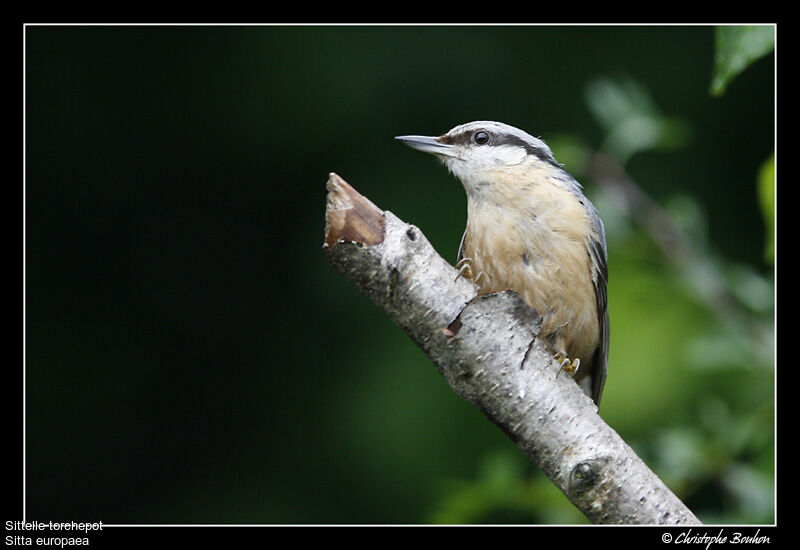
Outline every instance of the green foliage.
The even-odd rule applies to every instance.
[[[632,79],[618,81],[602,78],[591,82],[586,89],[585,98],[588,106],[598,123],[602,126],[606,136],[601,149],[624,162],[637,153],[650,150],[674,149],[685,145],[689,137],[689,132],[687,124],[679,119],[662,116],[644,88]]]
[[[585,517],[558,491],[553,491],[552,483],[540,472],[531,469],[531,464],[523,455],[505,447],[489,453],[481,463],[475,480],[452,480],[442,485],[442,499],[428,519],[433,524],[488,524],[543,523],[547,524],[588,523]]]
[[[776,184],[775,175],[775,162],[774,153],[763,163],[759,171],[757,184],[758,190],[758,200],[764,220],[765,228],[765,260],[771,264],[774,262],[774,244],[775,222],[774,214],[775,200],[775,188]]]
[[[774,49],[775,29],[771,26],[743,26],[720,26],[716,28],[715,37],[715,46],[714,69],[711,85],[711,94],[718,96],[723,94],[732,80],[746,69],[752,63]]]

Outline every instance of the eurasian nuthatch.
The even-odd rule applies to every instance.
[[[607,306],[607,258],[604,227],[595,207],[582,192],[582,186],[557,163],[549,147],[542,141],[517,128],[495,121],[477,121],[457,126],[439,137],[409,135],[395,138],[412,148],[436,155],[462,183],[467,195],[467,222],[458,253],[458,267],[479,286],[481,294],[511,289],[542,316],[542,336],[554,353],[562,368],[571,373],[584,391],[599,405],[606,378],[609,343],[609,320]]]

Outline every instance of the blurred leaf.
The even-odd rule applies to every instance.
[[[720,26],[716,28],[714,70],[711,86],[711,93],[716,96],[722,95],[731,81],[755,61],[770,52],[774,47],[774,40],[775,34],[772,26],[748,26]]]
[[[688,343],[685,350],[686,362],[688,366],[694,369],[729,369],[733,367],[747,368],[752,366],[752,356],[747,348],[741,340],[736,338],[730,333],[713,333],[709,330]]]
[[[749,265],[737,263],[728,266],[725,273],[729,288],[736,298],[754,312],[767,313],[772,311],[774,303],[774,288],[771,280],[764,276]],[[769,243],[767,248],[771,250],[772,239],[768,237]]]
[[[774,505],[774,491],[773,480],[769,477],[743,463],[736,463],[726,470],[722,480],[725,487],[733,499],[743,517],[754,518],[756,522],[769,522],[773,521]]]
[[[691,241],[694,247],[701,250],[706,249],[708,238],[708,217],[700,202],[696,197],[681,193],[670,197],[666,200],[663,206],[671,219],[686,235]]]
[[[526,470],[531,464],[524,455],[515,450],[505,448],[493,452],[485,457],[474,480],[459,480],[448,483],[442,496],[429,517],[431,523],[452,525],[512,523],[522,524],[535,523],[560,524],[588,523],[588,521],[551,482],[541,471],[535,470],[529,475]]]
[[[699,417],[710,442],[714,444],[715,450],[724,462],[729,462],[749,450],[754,452],[772,438],[763,436],[772,433],[773,426],[772,417],[765,414],[766,407],[758,408],[744,412],[734,412],[724,400],[715,395],[709,395],[705,401],[699,404]]]
[[[515,452],[500,451],[492,454],[481,464],[480,471],[480,477],[488,482],[488,484],[499,489],[503,489],[517,481],[524,476],[524,468],[525,464],[522,456]]]
[[[478,478],[473,481],[460,481],[452,484],[432,515],[432,522],[442,524],[461,524],[478,523],[493,512],[500,508],[512,506],[518,491],[523,484],[523,457],[509,452],[502,451],[491,454],[480,466]],[[532,516],[532,512],[529,507],[526,512]]]
[[[775,191],[776,182],[775,177],[775,161],[773,153],[762,165],[759,171],[758,178],[758,195],[759,203],[765,224],[765,236],[766,240],[765,249],[765,258],[768,263],[772,264],[774,261],[774,213]]]
[[[593,81],[587,86],[585,94],[588,107],[607,133],[604,149],[624,164],[631,156],[639,152],[654,149],[672,149],[682,146],[688,141],[689,128],[682,120],[665,117],[660,113],[643,86],[631,79],[615,80],[604,78]]]
[[[601,124],[608,130],[612,129],[622,121],[633,116],[653,116],[657,114],[656,108],[644,87],[631,79],[616,81],[609,78],[600,78],[591,82],[586,88],[586,99],[593,113]]]
[[[711,468],[711,463],[707,449],[707,440],[699,430],[689,427],[680,427],[667,430],[657,436],[653,444],[656,455],[656,462],[655,469],[667,485],[673,486],[684,485],[703,478]]]
[[[735,515],[738,522],[772,522],[773,507],[772,468],[756,468],[752,456],[769,458],[773,443],[773,423],[769,405],[739,414],[722,399],[712,394],[701,403],[697,415],[698,423],[692,427],[685,426],[668,429],[655,438],[652,444],[654,468],[666,483],[684,499],[695,500],[696,510],[706,521],[711,521],[702,503],[708,506],[710,496],[722,488],[726,494],[719,496],[735,508],[727,513]],[[743,457],[747,457],[747,463],[741,461]]]

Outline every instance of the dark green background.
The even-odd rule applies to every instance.
[[[493,425],[453,393],[422,353],[374,306],[330,268],[322,251],[325,180],[334,170],[381,207],[418,226],[445,257],[453,261],[465,220],[465,197],[459,183],[432,159],[393,142],[395,134],[439,134],[475,118],[505,121],[544,138],[570,134],[597,148],[604,134],[586,107],[585,87],[597,77],[631,78],[644,87],[663,114],[688,121],[692,140],[681,149],[637,154],[627,166],[632,177],[660,203],[682,195],[696,199],[713,252],[771,278],[763,259],[764,226],[755,198],[756,171],[774,148],[774,57],[766,56],[738,77],[721,98],[708,94],[715,40],[712,27],[325,26],[233,27],[30,27],[26,29],[27,516],[128,523],[419,523],[432,521],[455,485],[471,482],[498,451],[533,480],[540,475]],[[770,397],[772,381],[739,369],[732,374],[686,372],[674,350],[710,321],[702,305],[679,294],[669,263],[642,237],[609,243],[612,358],[601,414],[623,437],[647,444],[668,430],[699,424],[709,391],[733,411],[757,406],[737,397],[737,388],[760,387]],[[503,510],[480,521],[582,521],[570,515],[549,516],[534,503],[530,511]],[[708,489],[689,503],[696,512],[729,519],[724,493]],[[568,509],[565,497],[555,493],[542,506]]]

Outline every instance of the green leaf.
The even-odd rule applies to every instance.
[[[444,486],[442,494],[428,518],[429,522],[437,524],[524,523],[547,523],[551,524],[586,523],[586,519],[552,483],[542,472],[525,473],[530,464],[526,457],[516,449],[504,448],[496,450],[484,458],[475,479],[451,481]]]
[[[608,78],[599,78],[590,82],[585,89],[585,98],[589,109],[597,120],[604,128],[607,134],[602,149],[624,164],[634,154],[644,151],[659,149],[666,150],[679,148],[689,142],[690,130],[686,123],[679,119],[666,117],[662,115],[645,88],[637,82],[629,78],[612,79]]]
[[[775,189],[776,184],[775,177],[775,164],[774,154],[773,152],[760,168],[758,176],[758,198],[765,225],[765,259],[768,263],[772,264],[774,260],[774,236],[775,232],[774,219]]]
[[[744,517],[757,518],[755,522],[770,522],[774,517],[774,486],[772,478],[743,463],[734,463],[724,474],[721,481],[729,494],[733,503]]]
[[[770,24],[760,26],[716,26],[714,72],[711,84],[711,93],[716,96],[722,96],[730,82],[756,60],[772,51],[774,47],[774,28]]]

